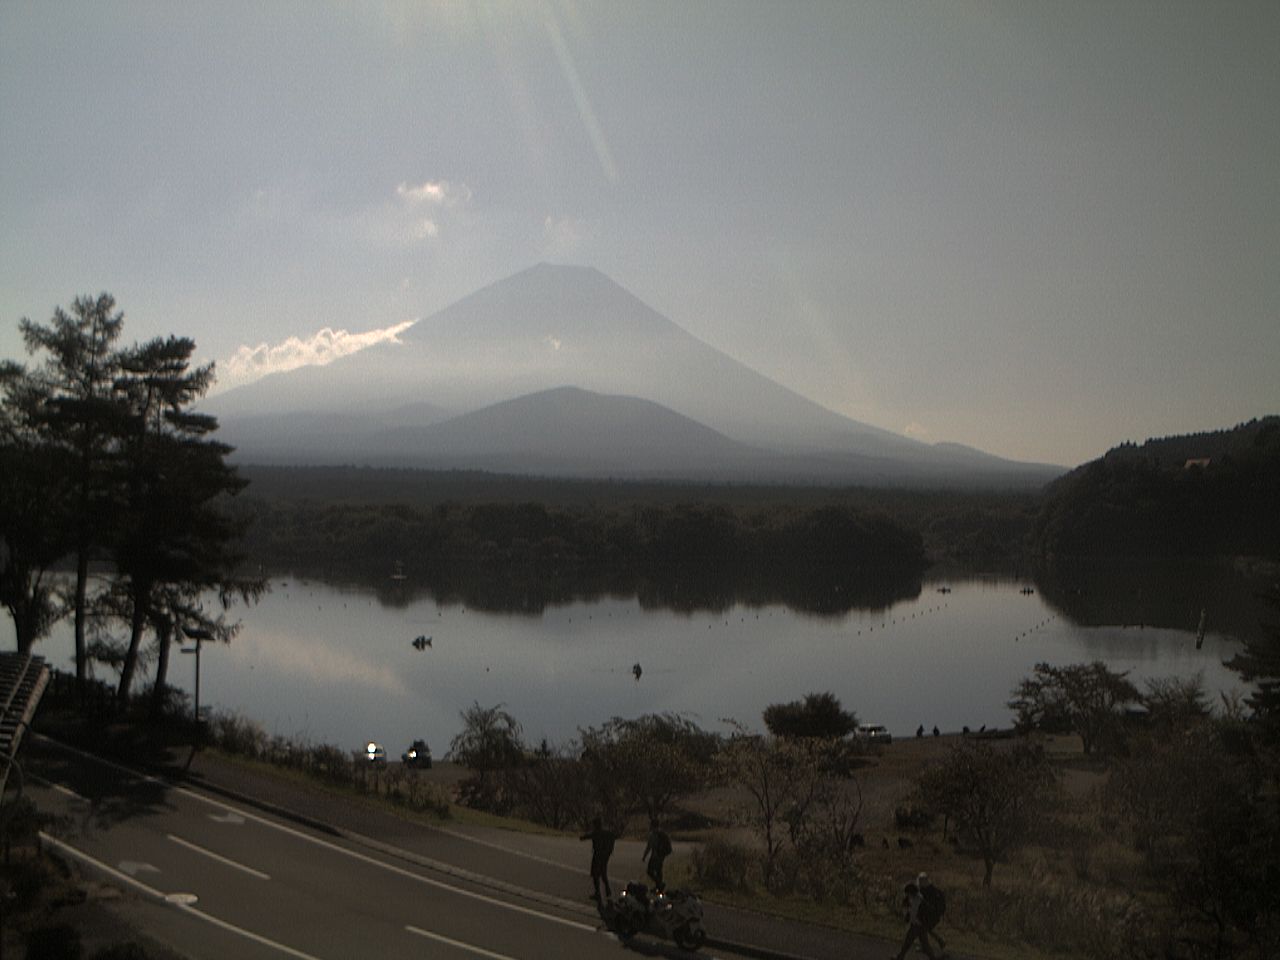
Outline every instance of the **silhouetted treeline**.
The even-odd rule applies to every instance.
[[[265,567],[381,584],[390,600],[409,583],[425,586],[440,599],[457,598],[483,609],[534,610],[551,603],[607,594],[638,595],[642,602],[678,609],[721,609],[737,602],[785,602],[802,609],[831,612],[859,606],[882,606],[918,593],[926,558],[921,536],[882,514],[833,505],[804,508],[732,508],[721,505],[652,505],[579,510],[554,509],[539,503],[444,503],[428,508],[398,504],[337,504],[247,498],[237,506],[251,522],[245,545],[248,556]]]
[[[240,470],[250,482],[249,496],[256,500],[371,506],[404,506],[427,510],[456,506],[540,504],[553,513],[575,516],[585,514],[631,514],[647,508],[669,509],[694,504],[743,514],[792,513],[834,506],[883,515],[921,536],[929,561],[956,561],[979,569],[1006,568],[1021,565],[1029,555],[1038,496],[1026,493],[886,488],[721,484],[559,479],[468,471],[433,471],[356,467],[269,467],[249,465]]]
[[[1122,445],[1049,485],[1036,525],[1036,547],[1043,556],[1194,557],[1247,555],[1280,558],[1280,417],[1271,416],[1227,430]]]

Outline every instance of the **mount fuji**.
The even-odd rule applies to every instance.
[[[699,340],[593,268],[540,264],[476,292],[405,330],[395,342],[384,342],[330,362],[275,374],[208,399],[202,408],[221,420],[220,438],[235,446],[238,462],[273,464],[337,464],[485,470],[546,475],[929,486],[1037,487],[1065,471],[1059,467],[1010,461],[955,444],[927,444],[842,416],[796,393]]]

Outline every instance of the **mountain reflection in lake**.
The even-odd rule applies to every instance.
[[[270,733],[353,747],[370,738],[384,742],[394,756],[414,738],[424,737],[439,757],[459,728],[458,712],[473,702],[505,705],[523,724],[529,741],[565,742],[585,726],[654,711],[681,711],[715,731],[728,716],[759,729],[765,705],[829,689],[866,721],[884,723],[897,736],[911,735],[919,725],[950,730],[1009,725],[1009,692],[1040,660],[1060,665],[1100,658],[1140,680],[1202,671],[1210,691],[1239,688],[1237,676],[1222,665],[1238,648],[1235,631],[1252,612],[1222,618],[1211,601],[1204,647],[1197,651],[1195,634],[1202,600],[1184,584],[1168,597],[1179,581],[1047,578],[1026,594],[1023,580],[983,578],[936,581],[914,579],[898,587],[821,584],[826,613],[798,612],[779,599],[759,604],[740,586],[725,585],[720,605],[681,603],[679,580],[657,585],[637,596],[601,596],[551,605],[535,596],[537,613],[482,611],[447,591],[438,598],[394,582],[371,588],[342,588],[309,580],[277,579],[257,607],[236,609],[244,630],[229,646],[205,646],[201,701],[254,718]],[[64,622],[40,649],[58,667],[71,665],[70,626]],[[1228,592],[1233,607],[1254,593],[1247,583],[1229,577],[1210,589]],[[178,659],[170,679],[190,688],[190,658]],[[411,643],[418,636],[431,636],[432,646],[418,651]],[[644,669],[638,682],[631,670],[636,662]],[[11,629],[0,640],[12,649]],[[1116,623],[1092,626],[1116,614]],[[1097,599],[1109,583],[1110,599]]]

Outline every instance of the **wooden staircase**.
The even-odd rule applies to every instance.
[[[0,794],[2,794],[24,733],[28,727],[50,678],[50,671],[43,657],[24,654],[0,654],[0,765]]]

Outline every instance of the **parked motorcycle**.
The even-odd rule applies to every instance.
[[[691,891],[673,890],[651,895],[645,885],[630,881],[611,907],[606,918],[611,929],[624,939],[640,932],[650,932],[672,940],[683,949],[696,950],[705,942],[706,934],[703,925],[703,910],[700,900]]]

